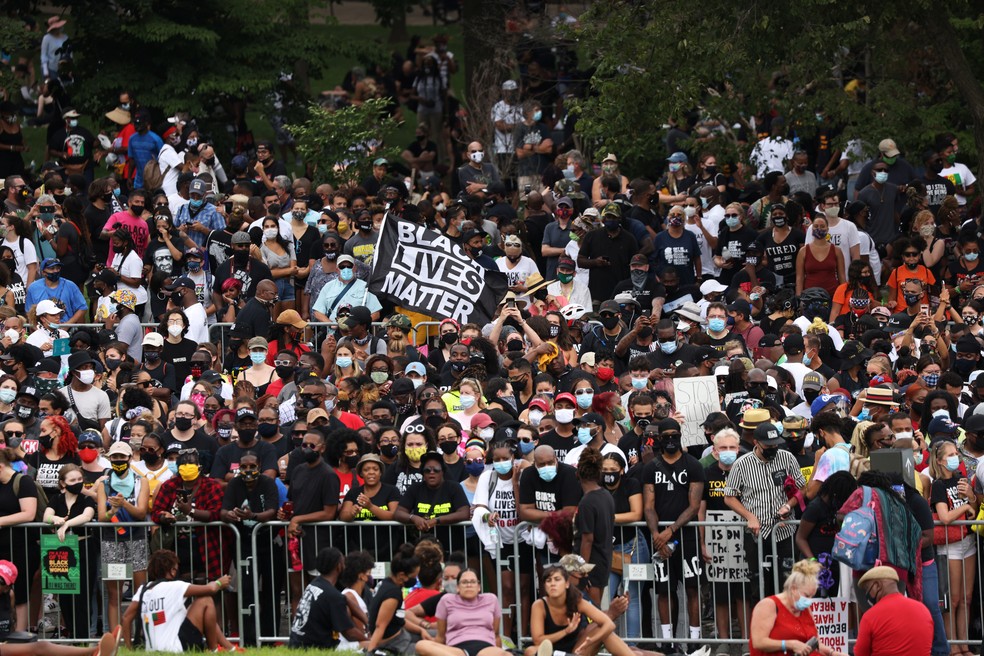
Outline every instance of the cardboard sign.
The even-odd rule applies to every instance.
[[[736,513],[729,510],[722,511],[708,511],[706,521],[721,524],[705,526],[705,540],[711,561],[705,565],[708,581],[729,583],[742,582],[749,582],[749,564],[745,556],[743,519]]]
[[[813,599],[810,610],[812,614],[820,642],[836,651],[847,653],[848,649],[849,599],[848,598]]]
[[[61,542],[57,535],[45,534],[41,535],[41,558],[42,594],[79,594],[81,587],[81,575],[79,559],[79,541],[78,536],[70,533],[65,535],[65,541]]]
[[[673,379],[673,391],[676,410],[684,415],[685,420],[681,427],[683,448],[707,445],[707,439],[701,425],[711,412],[721,412],[720,399],[718,394],[717,379],[713,376],[702,376],[698,377]]]

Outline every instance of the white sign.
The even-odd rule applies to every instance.
[[[810,610],[812,614],[820,642],[836,651],[847,653],[848,649],[849,600],[844,598],[831,598],[827,599],[813,599]]]
[[[711,412],[721,412],[720,399],[718,394],[717,379],[713,375],[687,378],[677,378],[673,380],[673,386],[675,409],[684,415],[685,421],[681,427],[682,435],[682,446],[686,448],[692,446],[703,446],[707,444],[707,439],[701,425]]]
[[[711,561],[705,565],[708,581],[728,583],[749,582],[749,569],[744,547],[744,528],[742,518],[735,512],[728,510],[707,512],[706,521],[713,524],[705,526],[705,540]]]
[[[390,562],[379,561],[374,563],[371,573],[372,577],[377,581],[381,581],[390,575]]]
[[[629,581],[653,581],[653,566],[650,564],[625,564],[624,578]]]

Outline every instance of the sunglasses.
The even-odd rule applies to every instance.
[[[726,214],[725,213],[724,218],[740,218],[740,215],[738,214]]]
[[[575,396],[579,396],[592,395],[594,393],[592,389],[581,389],[574,392]]]
[[[23,437],[25,433],[23,432],[25,431],[5,431],[6,436],[9,437]]]
[[[438,467],[427,467],[422,469],[423,474],[434,474],[441,473],[442,469]]]
[[[905,257],[916,257],[920,254],[917,252],[904,252],[903,255]]]
[[[302,448],[308,448],[313,450],[317,448],[318,445],[313,443],[302,443]]]
[[[421,434],[425,431],[425,426],[421,424],[417,424],[408,427],[405,432],[405,434]]]

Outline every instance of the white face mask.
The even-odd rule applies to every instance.
[[[8,329],[4,334],[12,343],[16,343],[19,341],[20,337],[19,333],[13,329]]]
[[[263,236],[265,240],[275,240],[278,233],[278,231],[276,228],[267,228],[263,230]]]
[[[692,206],[685,206],[684,209],[685,216],[688,218],[692,218],[696,213],[696,208]]]
[[[472,162],[480,164],[484,158],[484,152],[480,151],[476,151],[469,154],[469,156]]]
[[[568,424],[572,422],[574,417],[574,409],[555,409],[555,416],[557,421],[562,424]]]
[[[82,370],[78,371],[78,378],[83,384],[90,385],[94,382],[95,375],[95,371],[90,369],[91,370]]]
[[[176,325],[168,325],[168,331],[170,335],[176,337],[181,335],[183,331],[183,327]]]

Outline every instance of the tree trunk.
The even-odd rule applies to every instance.
[[[464,45],[465,99],[471,98],[476,68],[483,59],[488,59],[490,51],[505,47],[509,44],[505,31],[505,8],[501,0],[463,0],[461,10]],[[509,72],[504,72],[503,80],[509,76]]]
[[[932,10],[924,13],[925,26],[933,37],[933,43],[972,117],[975,142],[978,153],[984,153],[984,88],[975,76],[966,55],[959,45],[958,37],[950,21],[949,13],[943,5],[935,5]],[[979,159],[977,175],[979,179],[984,175],[984,156]]]
[[[396,3],[399,5],[394,10],[393,21],[390,28],[389,39],[389,43],[393,44],[398,43],[406,43],[409,39],[406,17],[407,15],[407,3]]]

